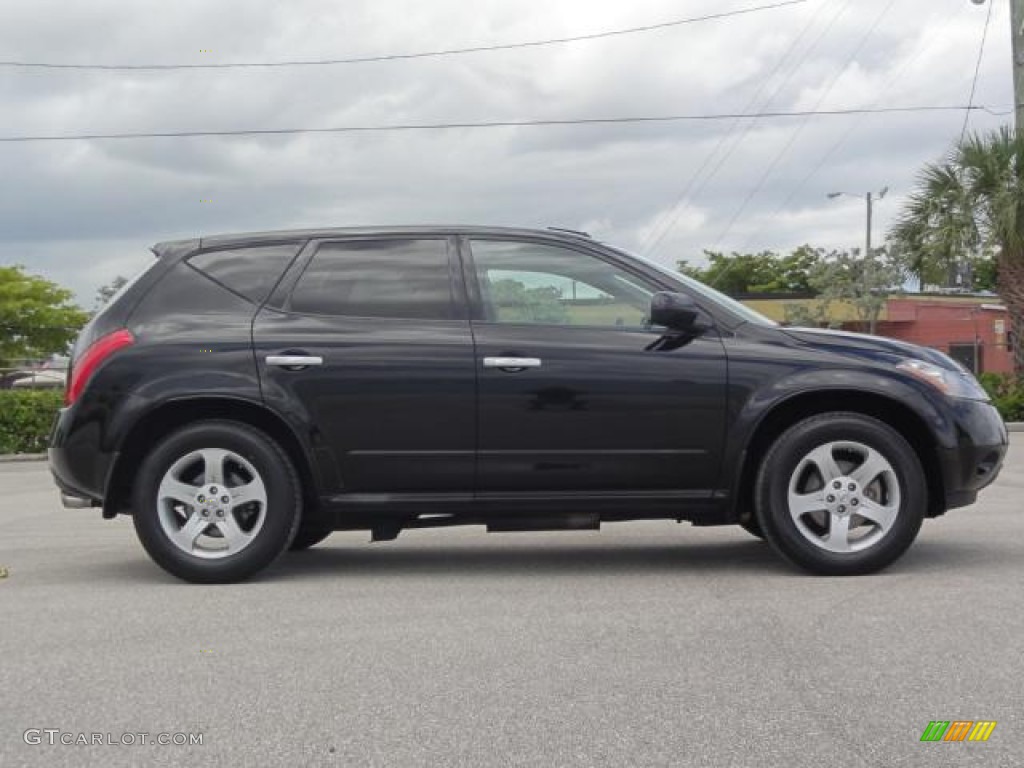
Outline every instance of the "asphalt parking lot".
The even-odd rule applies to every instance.
[[[1024,744],[1024,434],[1015,434],[1009,464],[980,504],[927,523],[912,550],[883,575],[848,579],[811,578],[794,571],[740,529],[700,529],[663,522],[607,525],[602,532],[486,534],[476,528],[410,532],[391,543],[368,544],[365,534],[337,534],[311,552],[289,555],[261,580],[243,585],[200,587],[178,583],[146,559],[128,520],[102,521],[97,511],[63,511],[43,463],[0,464],[0,611],[0,766],[166,765],[465,766],[867,766],[1020,765]],[[203,745],[71,745],[25,744],[27,729],[103,735],[203,733]],[[996,720],[988,743],[920,743],[920,735],[930,720]]]

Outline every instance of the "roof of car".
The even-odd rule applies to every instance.
[[[206,235],[198,239],[167,241],[155,244],[152,250],[158,255],[187,249],[230,246],[276,242],[284,240],[300,240],[335,237],[394,235],[440,235],[463,234],[473,236],[489,235],[545,237],[549,239],[570,241],[591,240],[590,236],[583,232],[553,227],[546,229],[474,225],[470,226],[409,225],[405,226],[378,226],[317,228]]]

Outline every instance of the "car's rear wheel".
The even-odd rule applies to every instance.
[[[162,439],[143,461],[134,489],[134,525],[145,550],[163,569],[187,581],[202,583],[223,583],[244,580],[272,563],[289,545],[297,533],[301,512],[300,482],[287,455],[269,436],[245,424],[228,421],[203,421],[181,429]]]
[[[927,509],[927,490],[923,468],[914,450],[901,435],[883,422],[861,414],[843,412],[818,415],[801,421],[782,434],[768,452],[759,470],[755,491],[757,519],[769,543],[788,560],[812,572],[827,575],[849,575],[869,573],[882,569],[902,555],[917,535]]]

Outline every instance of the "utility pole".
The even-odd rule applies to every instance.
[[[863,256],[863,270],[862,275],[865,296],[870,296],[875,289],[872,281],[873,275],[872,233],[873,211],[874,201],[883,199],[888,191],[887,185],[879,191],[876,198],[874,192],[869,191],[864,194],[864,199],[866,203],[866,221],[865,248]],[[828,199],[834,199],[844,195],[854,197],[859,197],[859,195],[852,195],[847,192],[832,192],[827,194]],[[876,316],[872,314],[869,325],[869,333],[874,334],[876,330]],[[1019,1],[1024,5],[1024,0]]]
[[[873,193],[869,191],[865,194],[866,204],[866,229],[863,276],[865,285],[865,292],[869,296],[873,288],[872,278],[873,266],[872,243]],[[874,312],[871,313],[869,327],[869,334],[874,335],[876,331],[876,318]]]
[[[866,204],[866,245],[864,255],[868,265],[871,263],[872,245],[872,229],[873,207],[873,192],[869,191],[865,194]]]
[[[1013,87],[1015,107],[1015,130],[1024,132],[1024,0],[1010,0],[1010,24],[1011,38]],[[974,5],[983,5],[986,0],[970,0]],[[996,0],[987,0],[992,3]]]
[[[1015,127],[1017,132],[1024,132],[1024,0],[1010,0],[1010,14],[1013,66],[1012,65],[1015,105]]]

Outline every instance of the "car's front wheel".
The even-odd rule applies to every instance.
[[[143,461],[134,489],[134,525],[146,552],[164,569],[184,580],[201,583],[223,583],[244,580],[269,565],[286,550],[296,534],[301,514],[301,492],[296,472],[284,451],[267,435],[243,423],[217,420],[200,422],[180,429],[161,440]]]
[[[761,465],[755,490],[758,523],[773,547],[790,561],[810,571],[825,575],[849,575],[871,573],[887,566],[905,552],[919,532],[927,507],[927,488],[922,466],[914,450],[898,432],[879,420],[861,414],[844,412],[822,414],[800,421],[781,435],[770,449]]]

